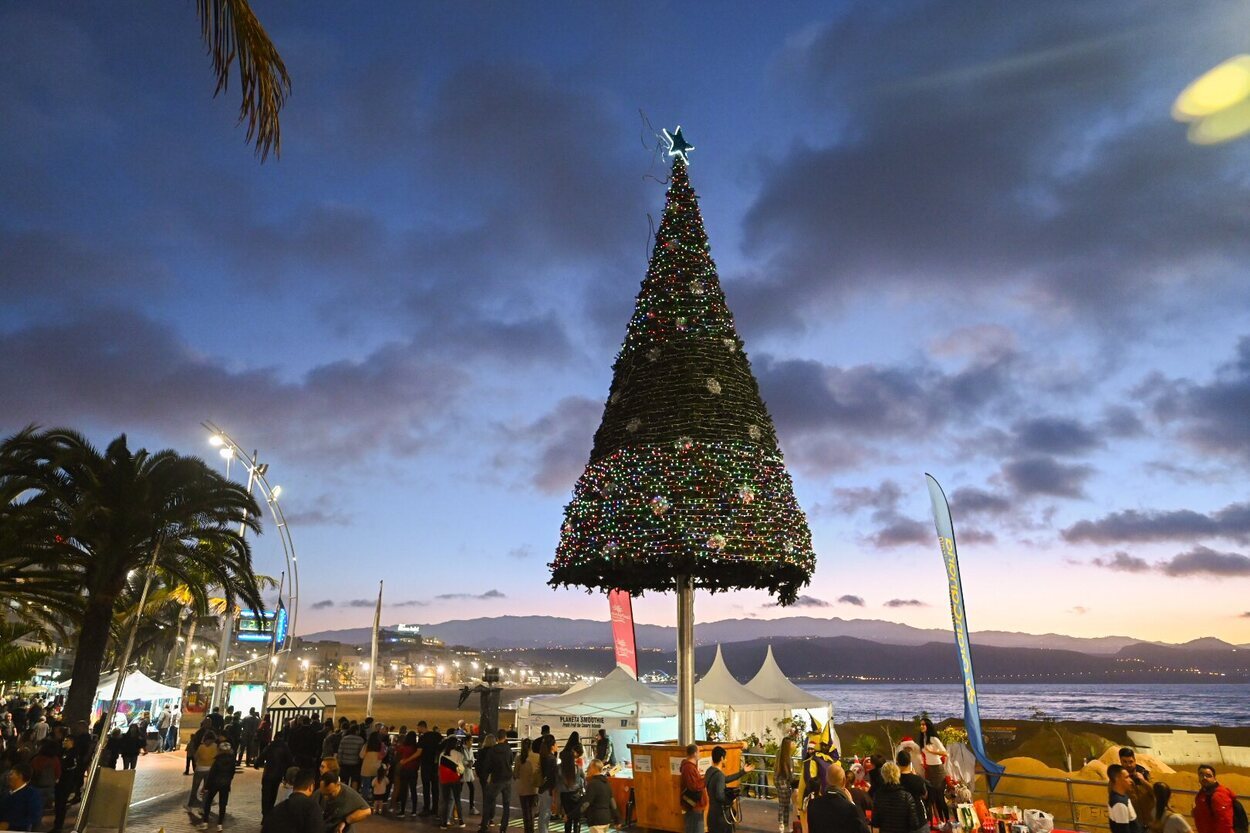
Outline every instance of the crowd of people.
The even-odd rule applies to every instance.
[[[557,752],[557,740],[545,726],[537,738],[520,740],[505,730],[483,732],[460,721],[445,734],[421,720],[413,729],[401,725],[396,731],[369,718],[360,723],[344,717],[317,722],[303,716],[292,721],[259,748],[255,764],[262,769],[262,830],[267,833],[344,831],[370,815],[386,815],[396,819],[426,819],[443,829],[466,828],[468,816],[479,815],[477,833],[506,830],[511,825],[514,794],[525,833],[550,833],[552,817],[563,818],[563,833],[580,833],[583,823],[594,833],[604,833],[621,816],[607,781],[607,771],[616,761],[611,739],[601,730],[588,751],[574,731]],[[197,761],[206,762],[205,777],[212,795],[193,783],[187,806],[203,801],[200,828],[208,828],[211,796],[219,796],[218,830],[226,808],[220,785],[213,784],[210,760],[221,760],[222,754],[197,751],[216,743],[213,726],[205,725],[192,738]]]
[[[259,770],[264,833],[343,833],[370,815],[427,821],[443,829],[466,828],[470,816],[478,815],[476,833],[501,833],[510,826],[516,801],[524,833],[550,833],[554,818],[566,833],[604,833],[622,817],[606,776],[617,762],[611,739],[603,730],[584,744],[576,731],[560,745],[545,725],[536,738],[519,739],[509,731],[483,732],[460,721],[445,733],[425,722],[394,728],[372,720],[293,718],[276,730],[268,717],[227,708],[206,714],[184,747],[184,774],[192,778],[185,805],[199,829],[223,830],[234,777],[244,766]],[[892,760],[883,755],[840,761],[827,736],[807,746],[796,732],[783,738],[772,766],[778,833],[798,833],[800,817],[809,833],[915,833],[953,830],[953,806],[971,801],[971,795],[946,770],[947,751],[928,719],[923,718],[917,742],[906,738]],[[68,807],[79,800],[97,738],[104,737],[101,766],[134,769],[140,755],[178,750],[181,713],[174,703],[152,717],[143,712],[105,734],[102,719],[90,730],[84,721],[69,726],[60,717],[59,703],[12,699],[0,708],[0,830],[39,830],[50,809],[53,833],[63,831]],[[1119,762],[1107,768],[1110,833],[1247,833],[1245,811],[1211,765],[1198,767],[1199,788],[1189,818],[1174,806],[1172,790],[1138,762],[1133,748],[1119,749]],[[731,773],[725,747],[713,747],[710,768],[700,770],[699,746],[691,744],[679,772],[686,832],[706,833],[733,833],[736,786],[756,768],[747,763]]]
[[[63,830],[69,806],[80,799],[85,774],[93,752],[95,739],[82,720],[69,726],[61,717],[61,703],[58,698],[48,702],[41,699],[27,701],[20,697],[13,697],[0,708],[0,829],[17,830],[40,830],[46,810],[51,809],[54,815],[52,830],[58,833]]]
[[[1246,833],[1248,828],[1246,811],[1229,788],[1219,783],[1215,767],[1206,763],[1198,767],[1197,772],[1200,787],[1195,796],[1191,814],[1194,824],[1192,828],[1186,817],[1174,807],[1172,790],[1166,783],[1152,781],[1149,770],[1137,762],[1135,750],[1124,746],[1118,753],[1119,763],[1108,766],[1108,816],[1111,833],[1192,833],[1196,829],[1197,833]]]
[[[892,760],[883,755],[839,762],[835,751],[819,743],[805,752],[797,772],[794,763],[796,739],[792,736],[782,740],[773,769],[779,833],[792,833],[791,819],[804,814],[806,833],[925,833],[933,830],[950,831],[956,827],[953,810],[959,804],[972,804],[971,791],[952,777],[945,766],[946,750],[927,719],[922,720],[919,742],[904,741]],[[1193,825],[1174,803],[1172,789],[1165,783],[1152,781],[1149,769],[1138,762],[1135,750],[1125,747],[1118,749],[1119,763],[1107,767],[1108,822],[1111,833],[1248,833],[1247,813],[1231,789],[1219,783],[1214,765],[1198,766],[1199,787],[1190,810]],[[733,815],[728,811],[734,795],[726,785],[742,778],[752,769],[747,765],[734,774],[724,771],[725,750],[717,746],[712,753],[712,766],[703,777],[698,772],[698,747],[691,745],[681,769],[686,833],[703,833],[705,808],[708,833],[732,833]]]

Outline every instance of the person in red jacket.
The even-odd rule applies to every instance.
[[[1193,815],[1198,833],[1233,833],[1233,803],[1236,799],[1229,789],[1218,782],[1214,767],[1202,764],[1197,771],[1201,789],[1196,793]]]
[[[681,804],[683,811],[684,833],[704,833],[704,814],[708,804],[705,779],[698,766],[698,746],[690,743],[686,748],[687,757],[683,761],[680,768]]]

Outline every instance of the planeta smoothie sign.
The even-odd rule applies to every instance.
[[[568,731],[597,730],[602,728],[610,731],[624,729],[637,729],[637,720],[634,716],[624,717],[609,717],[582,715],[546,714],[531,713],[529,720],[532,725],[544,724]]]

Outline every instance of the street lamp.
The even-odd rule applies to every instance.
[[[201,424],[210,434],[208,441],[226,461],[228,478],[232,461],[238,458],[248,471],[247,492],[251,494],[253,486],[259,488],[272,515],[282,548],[286,566],[284,577],[290,577],[287,611],[289,622],[282,646],[271,638],[269,656],[273,659],[279,651],[287,652],[297,631],[299,587],[299,577],[296,553],[283,510],[278,501],[281,488],[270,484],[267,478],[268,464],[258,463],[256,451],[249,456],[229,434],[209,420]],[[231,611],[223,612],[223,622],[221,646],[222,657],[214,684],[212,704],[220,704],[227,671],[231,670],[228,662],[233,623]],[[266,681],[267,688],[276,664],[272,660],[267,667]],[[282,605],[283,588],[280,583],[277,604]],[[246,527],[241,525],[240,535],[244,534]],[[277,615],[275,611],[275,629],[277,625]]]

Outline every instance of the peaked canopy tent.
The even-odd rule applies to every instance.
[[[537,737],[542,725],[549,725],[559,744],[563,744],[571,732],[577,731],[585,747],[590,748],[589,740],[603,727],[612,739],[618,763],[629,758],[628,743],[642,743],[670,739],[676,736],[678,705],[675,697],[652,689],[634,678],[622,668],[617,667],[602,679],[580,690],[549,697],[532,697],[517,710],[518,730],[523,737]],[[702,712],[702,702],[695,701],[696,714]],[[702,719],[700,714],[697,724],[701,727]]]
[[[117,713],[119,717],[119,722],[127,722],[142,711],[157,712],[165,705],[180,701],[182,693],[178,688],[161,684],[148,677],[140,671],[135,670],[128,673],[122,687]],[[112,699],[119,672],[114,671],[101,677],[97,686],[92,716],[93,721],[97,719]],[[58,689],[68,689],[73,680],[67,680],[57,685]]]
[[[746,684],[747,688],[759,697],[771,702],[785,705],[792,715],[796,714],[808,716],[822,726],[832,718],[832,707],[829,701],[808,692],[791,682],[780,669],[774,657],[771,645],[769,645],[761,667],[754,677]],[[840,746],[835,733],[831,728],[831,735],[834,739],[834,744]]]
[[[742,740],[753,734],[762,738],[767,730],[775,735],[779,734],[778,721],[791,717],[789,707],[763,697],[740,683],[733,676],[725,664],[720,645],[717,645],[715,658],[710,668],[694,686],[695,697],[703,701],[705,715],[714,713],[724,728],[724,737],[728,740]]]
[[[568,695],[583,690],[591,685],[593,681],[589,681],[585,679],[579,679],[570,686],[566,690],[562,692],[560,696]]]

